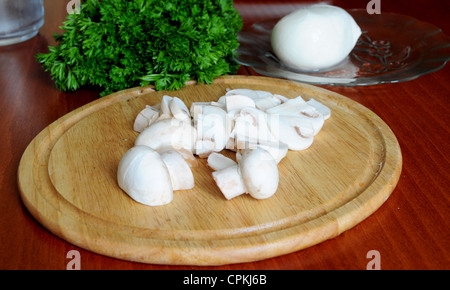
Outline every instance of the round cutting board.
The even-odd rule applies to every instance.
[[[129,89],[101,98],[70,113],[50,125],[33,140],[24,153],[18,171],[18,182],[22,200],[29,211],[44,227],[63,239],[78,246],[97,253],[126,260],[157,264],[218,265],[254,261],[289,253],[311,246],[336,236],[356,225],[379,208],[395,188],[401,171],[402,161],[399,145],[390,128],[375,114],[361,105],[341,95],[320,88],[291,81],[263,77],[225,76],[208,85],[191,82],[178,91],[156,91],[151,87]],[[152,207],[137,203],[117,186],[117,166],[125,152],[133,146],[138,133],[133,131],[134,119],[145,106],[159,103],[163,95],[177,96],[189,106],[194,101],[215,101],[229,89],[238,88],[263,90],[293,98],[300,95],[306,100],[313,98],[329,107],[332,113],[310,148],[303,151],[290,151],[279,164],[280,184],[275,195],[265,200],[257,200],[246,194],[227,201],[215,184],[205,159],[198,159],[199,163],[193,170],[196,185],[192,190],[176,191],[172,202],[168,205]],[[226,155],[235,158],[232,151],[222,151]]]

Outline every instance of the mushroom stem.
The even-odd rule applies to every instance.
[[[246,189],[242,178],[240,172],[239,165],[232,165],[232,166],[213,172],[212,175],[217,185],[225,197],[225,198],[229,200],[242,194],[246,192]]]
[[[215,167],[220,169],[213,172],[212,175],[217,185],[225,197],[225,198],[229,200],[244,193],[249,193],[254,199],[265,199],[271,197],[277,191],[279,179],[277,163],[269,152],[262,148],[258,148],[253,150],[248,149],[243,151],[241,159],[238,164],[229,163],[233,165],[224,168],[219,165]],[[219,158],[217,155],[213,158]]]

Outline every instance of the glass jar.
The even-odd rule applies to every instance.
[[[0,0],[0,45],[8,45],[25,41],[35,36],[44,23],[44,11],[43,0]]]

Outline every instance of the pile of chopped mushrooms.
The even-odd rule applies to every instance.
[[[133,129],[140,133],[135,142],[135,146],[126,152],[119,164],[118,173],[118,183],[121,189],[137,202],[151,206],[165,205],[173,201],[173,191],[193,189],[195,185],[194,178],[191,168],[197,166],[196,156],[207,159],[207,164],[212,170],[212,176],[225,198],[229,200],[245,193],[249,194],[256,199],[267,199],[276,193],[279,182],[278,164],[286,155],[289,150],[296,151],[305,150],[311,146],[314,139],[331,113],[329,108],[313,99],[306,101],[300,97],[289,99],[283,96],[264,91],[245,89],[229,90],[215,102],[193,102],[189,110],[181,99],[165,95],[159,104],[145,107],[136,117]],[[220,153],[224,150],[230,150],[236,153],[236,162]]]

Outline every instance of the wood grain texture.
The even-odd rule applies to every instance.
[[[449,104],[450,88],[450,68],[448,64],[441,70],[404,83],[349,88],[320,86],[350,98],[368,108],[381,118],[394,132],[402,149],[403,167],[397,186],[389,198],[377,211],[355,227],[330,240],[297,252],[256,262],[236,264],[217,267],[194,267],[142,264],[103,256],[73,245],[49,232],[37,222],[24,206],[21,200],[17,184],[17,171],[21,157],[33,138],[54,121],[74,110],[97,99],[100,91],[90,88],[68,93],[58,91],[49,76],[34,59],[35,53],[48,51],[47,45],[55,44],[51,34],[58,31],[66,12],[65,7],[68,1],[44,0],[46,11],[45,23],[38,36],[24,43],[0,48],[0,113],[2,120],[0,135],[0,211],[2,215],[0,222],[0,269],[65,269],[69,261],[66,257],[67,251],[76,250],[81,253],[81,269],[142,269],[146,270],[199,269],[249,270],[268,269],[365,269],[369,261],[366,257],[367,251],[376,250],[381,253],[381,269],[450,269],[450,201],[448,188],[450,188],[450,162],[448,153],[450,149],[450,108]],[[450,36],[450,23],[446,14],[450,9],[450,1],[399,0],[395,1],[382,1],[382,11],[403,14],[434,24]],[[283,9],[317,1],[287,0],[235,0],[246,25],[277,16],[281,13],[277,5],[285,5]],[[368,2],[363,0],[336,0],[331,3],[348,9],[359,8],[364,9]],[[237,74],[246,75],[258,75],[247,67],[242,67]]]
[[[394,134],[384,122],[369,110],[341,95],[308,85],[264,77],[230,76],[219,78],[211,86],[192,83],[185,88],[174,92],[154,91],[152,87],[131,89],[102,98],[70,113],[53,123],[37,136],[25,152],[19,167],[18,179],[20,192],[26,206],[36,219],[52,232],[70,242],[97,253],[128,260],[155,264],[216,265],[260,260],[296,251],[334,237],[354,226],[378,209],[395,188],[401,171],[402,162],[400,149]],[[291,151],[279,165],[280,183],[275,197],[260,201],[244,195],[227,202],[215,185],[205,159],[199,159],[199,166],[194,169],[195,189],[175,192],[174,200],[168,205],[155,207],[144,206],[132,200],[117,185],[117,166],[124,153],[133,146],[137,134],[132,129],[135,117],[147,105],[156,105],[166,93],[179,97],[189,107],[192,102],[215,101],[229,89],[240,88],[263,90],[293,98],[300,95],[306,100],[313,98],[327,105],[333,113],[309,149],[297,152]]]

